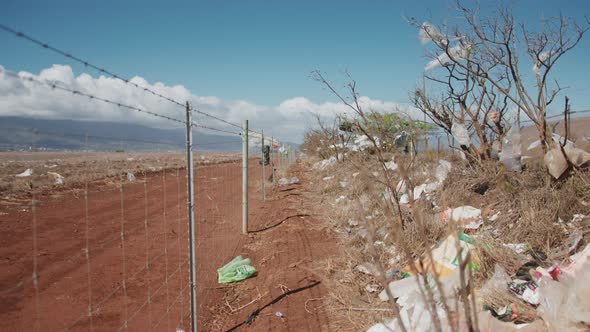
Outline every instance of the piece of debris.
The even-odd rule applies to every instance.
[[[348,225],[352,227],[354,227],[358,226],[359,222],[358,224],[358,221],[350,219],[348,221]]]
[[[253,266],[249,265],[252,261],[248,258],[245,259],[241,256],[236,256],[233,260],[228,263],[221,268],[217,270],[218,274],[218,283],[231,283],[243,280],[249,278],[255,274],[256,270]]]
[[[53,177],[55,186],[56,185],[63,185],[65,181],[64,177],[61,175],[57,173],[53,172],[48,172],[47,174]]]
[[[324,181],[329,181],[333,179],[335,177],[333,176],[326,176],[328,177],[324,177],[323,180]]]
[[[437,180],[441,183],[445,181],[448,176],[449,172],[451,171],[452,167],[451,163],[445,160],[439,160],[438,163],[435,173]]]
[[[336,199],[335,201],[336,203],[337,204],[341,202],[346,200],[347,198],[347,197],[343,195],[337,198]]]
[[[284,318],[284,314],[282,312],[278,311],[276,311],[275,314],[275,316],[280,318]]]
[[[355,270],[364,274],[375,276],[376,276],[380,275],[379,271],[375,265],[371,263],[364,263],[357,265],[355,268]]]
[[[369,293],[375,293],[379,291],[379,285],[375,284],[367,284],[365,288],[365,290]]]
[[[131,172],[128,171],[127,174],[127,180],[130,182],[134,182],[136,179],[135,175]]]
[[[470,206],[463,206],[452,209],[450,208],[440,213],[440,215],[443,222],[453,221],[461,224],[463,228],[470,229],[478,229],[483,223],[481,216],[481,210]]]
[[[32,175],[33,174],[33,170],[29,168],[27,169],[21,173],[20,173],[14,176],[19,177],[28,177]]]
[[[527,252],[527,245],[523,243],[511,243],[507,244],[504,244],[502,245],[510,249],[519,254],[523,254],[526,250]]]

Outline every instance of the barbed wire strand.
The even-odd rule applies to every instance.
[[[181,120],[157,113],[145,110],[137,107],[114,101],[77,90],[66,87],[60,85],[55,82],[51,82],[35,78],[32,76],[24,76],[7,70],[0,67],[0,72],[12,77],[27,81],[33,82],[51,87],[51,88],[90,98],[91,99],[114,105],[123,108],[151,115],[160,118],[179,123],[185,124],[185,121]]]
[[[123,76],[117,74],[113,71],[100,66],[96,65],[73,54],[53,46],[46,42],[44,42],[25,33],[0,23],[0,29],[17,37],[26,40],[43,48],[63,56],[71,60],[98,71],[99,72],[121,81],[136,88],[152,94],[152,95],[172,103],[173,104],[180,107],[185,108],[185,104],[168,96],[162,94],[154,90],[131,81],[131,79],[124,78]],[[194,108],[190,108],[195,112],[237,128],[243,128],[239,124],[233,123],[211,114]],[[253,130],[249,130],[252,132],[257,132]]]
[[[122,108],[124,108],[153,116],[178,123],[185,124],[186,122],[182,120],[157,113],[129,105],[114,101],[77,90],[61,86],[56,83],[38,79],[31,76],[24,76],[2,68],[0,66],[0,72],[12,77],[20,79],[20,80],[33,82],[59,90],[71,93],[75,95],[83,96]],[[192,122],[193,127],[199,128],[236,135],[241,135],[241,133],[212,127]]]
[[[169,97],[163,95],[149,88],[145,87],[133,82],[129,79],[124,78],[110,70],[104,68],[100,66],[93,64],[88,61],[81,58],[70,53],[57,48],[45,42],[39,40],[29,35],[2,24],[0,24],[0,29],[12,34],[18,37],[33,43],[43,48],[51,51],[81,64],[86,67],[94,69],[106,75],[124,82],[144,91],[182,107],[185,107],[185,105]]]

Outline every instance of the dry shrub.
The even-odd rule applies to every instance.
[[[496,232],[496,238],[500,238],[505,243],[526,243],[532,248],[541,250],[547,253],[550,249],[563,244],[571,228],[568,222],[575,213],[590,214],[590,208],[578,202],[588,196],[590,186],[583,179],[589,171],[577,173],[565,181],[552,181],[540,161],[530,161],[522,173],[506,171],[502,165],[493,161],[483,162],[479,170],[464,164],[454,164],[453,169],[445,182],[444,189],[437,194],[437,199],[444,206],[454,207],[462,205],[471,205],[482,209],[486,217],[500,211],[499,219],[489,224]],[[557,223],[560,217],[564,224]]]
[[[474,274],[474,278],[476,289],[480,286],[494,274],[496,264],[497,264],[504,268],[509,275],[514,275],[519,267],[525,262],[523,256],[504,246],[500,240],[494,238],[490,235],[482,235],[477,238],[477,243],[475,254],[479,263],[480,269],[477,273]]]

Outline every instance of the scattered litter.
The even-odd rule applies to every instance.
[[[347,197],[343,195],[337,198],[336,199],[335,201],[337,204],[347,199]]]
[[[438,163],[435,174],[437,179],[440,183],[444,182],[448,176],[449,172],[451,171],[452,167],[451,163],[445,160],[439,160]]]
[[[507,286],[511,281],[510,277],[502,266],[497,263],[494,267],[494,273],[491,278],[487,280],[481,288],[477,291],[477,295],[481,298],[492,296],[498,292],[502,290],[507,291]]]
[[[556,252],[554,256],[558,257],[562,257],[567,255],[574,251],[578,246],[583,238],[583,234],[580,230],[576,230],[569,235],[567,244],[563,246]]]
[[[57,173],[53,172],[46,173],[54,178],[54,184],[57,185],[63,185],[65,181],[64,177],[61,175]]]
[[[585,217],[586,219],[586,215],[582,214],[574,214],[572,218],[572,223],[576,223],[582,221]]]
[[[185,332],[185,330],[179,327],[177,327],[176,332]]]
[[[368,233],[367,229],[363,228],[361,228],[357,231],[357,235],[362,238],[364,239],[367,238],[368,234]]]
[[[337,160],[337,158],[333,156],[328,159],[323,160],[314,164],[313,168],[316,169],[322,169],[328,166],[332,166],[336,164]]]
[[[278,184],[281,186],[286,185],[295,184],[299,183],[299,181],[298,177],[293,177],[289,179],[283,178],[279,179]]]
[[[396,187],[396,191],[399,193],[403,193],[407,192],[407,182],[404,180],[400,180],[397,185]]]
[[[527,252],[527,245],[523,243],[512,243],[508,244],[504,244],[502,245],[510,249],[519,254],[523,254],[526,250]]]
[[[360,172],[356,172],[352,174],[352,177],[355,178],[360,174]]]
[[[453,136],[456,138],[460,145],[462,145],[468,147],[471,145],[471,140],[469,134],[467,130],[463,124],[455,123],[453,123],[451,127],[451,131]]]
[[[566,171],[568,167],[567,162],[562,152],[556,148],[553,148],[546,153],[544,157],[544,162],[550,175],[557,179]]]
[[[462,232],[458,232],[456,235],[452,234],[450,235],[436,246],[432,251],[432,257],[435,262],[429,262],[428,258],[422,259],[423,263],[416,262],[415,265],[419,272],[423,267],[427,270],[435,269],[441,277],[449,274],[457,268],[459,260],[459,253],[457,250],[457,237],[461,251],[461,260],[465,259],[467,253],[473,249],[474,240]],[[480,270],[472,255],[471,269],[474,271]],[[410,268],[407,267],[401,270],[409,274],[413,273]]]
[[[379,291],[379,285],[375,284],[367,284],[365,288],[365,290],[369,293],[375,293]]]
[[[547,168],[549,173],[556,179],[560,177],[568,168],[568,164],[566,159],[563,153],[560,148],[553,148],[546,153],[544,157],[544,163]],[[565,145],[564,150],[565,154],[569,160],[574,166],[578,167],[582,166],[590,161],[590,153],[587,152],[581,149]]]
[[[59,165],[53,164],[51,165],[44,165],[45,168],[47,168],[51,169],[56,167]]]
[[[409,195],[407,194],[402,194],[399,200],[400,204],[408,204],[410,200]]]
[[[358,226],[359,222],[358,224],[358,221],[350,219],[348,221],[348,225],[352,227],[354,227]]]
[[[510,303],[512,304],[508,305],[497,311],[498,318],[503,321],[513,321],[520,316],[520,313],[522,310],[519,305],[515,303]]]
[[[364,263],[357,265],[355,268],[355,270],[364,274],[375,276],[379,276],[380,275],[379,271],[375,265],[371,263]]]
[[[392,160],[388,162],[385,163],[386,170],[387,169],[394,171],[398,169],[398,164],[392,159]]]
[[[521,139],[517,123],[516,125],[515,123],[508,132],[503,139],[503,147],[499,154],[499,160],[503,163],[507,170],[520,172],[522,170],[521,161],[522,150],[521,145]]]
[[[127,161],[133,161],[136,159],[132,158],[127,158]]]
[[[335,177],[333,176],[326,176],[328,177],[324,177],[323,180],[324,181],[329,181],[333,179]]]
[[[221,268],[217,270],[218,274],[218,283],[230,283],[240,281],[249,278],[255,274],[256,270],[253,266],[249,265],[251,261],[249,258],[243,259],[242,256],[236,256],[233,260],[228,263]]]
[[[127,172],[127,180],[130,182],[132,182],[136,180],[136,179],[135,175],[131,172]]]
[[[494,220],[495,222],[501,213],[499,210],[498,212],[488,218],[488,220],[493,222]]]
[[[284,314],[282,312],[278,311],[276,311],[275,314],[275,316],[280,318],[284,318]]]
[[[30,169],[27,169],[21,173],[14,176],[19,177],[28,177],[32,175],[33,174],[33,170],[29,168]]]
[[[348,181],[340,181],[339,183],[341,188],[346,188],[348,185]]]
[[[586,329],[590,320],[590,288],[587,283],[590,277],[590,265],[587,258],[582,261],[573,260],[572,264],[578,265],[579,269],[572,275],[564,280],[556,281],[551,278],[541,278],[539,284],[539,306],[537,311],[545,322],[550,331],[580,331]]]
[[[515,279],[508,285],[510,290],[518,297],[533,305],[539,305],[539,290],[537,284],[533,281],[528,281],[520,279]]]
[[[452,209],[450,208],[443,211],[440,215],[443,222],[453,221],[461,224],[464,228],[469,229],[478,229],[483,223],[481,216],[481,210],[470,206],[463,206]]]

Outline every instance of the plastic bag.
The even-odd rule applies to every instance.
[[[450,171],[451,171],[452,167],[451,163],[445,160],[439,160],[438,163],[435,174],[438,181],[442,183],[447,178]]]
[[[131,172],[127,172],[127,178],[129,182],[132,182],[136,180],[136,179],[135,175]]]
[[[504,165],[508,170],[520,172],[522,170],[521,161],[522,150],[521,145],[521,139],[519,130],[518,125],[514,124],[503,139],[503,146],[502,150],[499,154],[499,159]]]
[[[463,124],[455,123],[453,123],[451,129],[452,134],[459,143],[461,145],[468,147],[471,145],[471,140],[469,134],[467,130]]]
[[[544,162],[550,175],[556,179],[560,177],[567,170],[568,166],[567,162],[562,152],[556,148],[553,148],[545,154],[544,158]]]
[[[253,266],[249,265],[251,261],[249,258],[244,259],[242,256],[238,256],[221,268],[217,270],[218,274],[218,283],[230,283],[240,281],[249,278],[255,274],[256,270]]]

